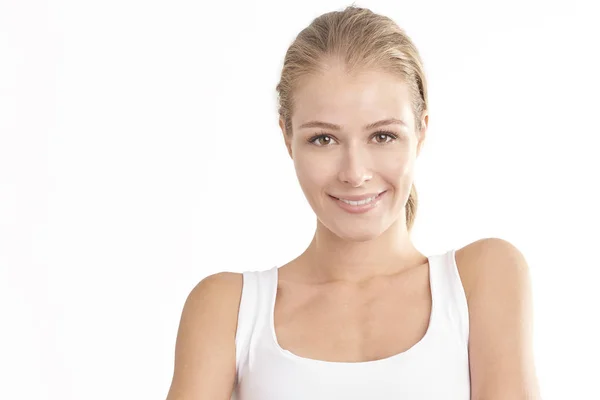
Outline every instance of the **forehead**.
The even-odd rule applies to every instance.
[[[330,68],[317,75],[311,75],[304,78],[299,84],[294,93],[294,112],[292,119],[294,125],[315,119],[346,125],[358,124],[362,125],[366,122],[393,117],[402,119],[412,124],[411,97],[408,86],[398,77],[386,72],[375,70],[370,70],[351,75],[339,68]]]

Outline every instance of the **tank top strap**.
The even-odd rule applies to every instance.
[[[468,307],[465,293],[455,259],[455,249],[451,249],[446,252],[430,257],[430,262],[434,263],[430,267],[430,278],[433,301],[442,317],[446,320],[445,323],[454,326],[454,331],[458,333],[462,342],[466,345],[468,344],[469,330],[469,322]]]
[[[276,266],[270,269],[262,271],[247,271],[243,272],[243,282],[237,324],[235,341],[236,349],[236,378],[239,383],[241,366],[248,362],[253,338],[256,332],[268,322],[269,307],[271,300],[271,293],[276,290]]]

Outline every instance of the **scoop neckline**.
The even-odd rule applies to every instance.
[[[414,344],[409,348],[403,351],[381,359],[355,362],[343,361],[331,361],[315,359],[298,355],[281,347],[278,341],[275,329],[274,320],[274,313],[276,300],[278,281],[278,272],[279,266],[273,267],[274,284],[274,288],[270,306],[269,321],[269,326],[271,341],[278,353],[289,359],[305,363],[329,366],[372,366],[387,363],[406,358],[411,355],[420,348],[429,340],[431,333],[435,315],[436,305],[434,290],[434,285],[432,277],[432,257],[427,255],[428,269],[428,277],[430,290],[431,304],[431,308],[427,328],[425,334]]]

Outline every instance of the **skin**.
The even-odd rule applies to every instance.
[[[317,217],[317,228],[312,242],[295,265],[300,265],[303,274],[317,280],[364,281],[376,276],[398,272],[408,266],[421,264],[427,260],[411,243],[406,226],[404,206],[408,198],[413,180],[415,162],[423,145],[427,129],[428,115],[423,115],[424,128],[416,133],[408,87],[396,77],[377,71],[365,71],[354,77],[348,76],[339,65],[333,64],[323,74],[306,79],[295,93],[295,109],[292,119],[293,133],[285,132],[283,121],[280,122],[288,152],[293,161],[300,186]],[[377,208],[365,214],[350,214],[340,208],[330,196],[342,197],[383,191],[387,191]],[[376,129],[363,129],[364,125],[394,117],[405,124],[389,124]],[[311,121],[321,121],[342,126],[340,130],[301,126]],[[310,143],[309,139],[320,131],[328,136],[317,143]],[[376,135],[382,129],[399,137],[395,140],[384,134]],[[297,267],[285,266],[281,270],[282,275]]]
[[[396,77],[380,71],[363,71],[350,77],[339,65],[331,63],[318,75],[307,77],[296,91],[291,133],[285,131],[284,121],[280,122],[287,150],[294,163],[299,183],[317,218],[315,235],[306,250],[295,259],[280,268],[275,308],[275,330],[279,346],[301,357],[330,361],[358,362],[381,359],[405,351],[419,341],[427,330],[431,304],[427,258],[414,247],[407,232],[404,209],[413,180],[415,164],[425,140],[428,123],[427,112],[422,115],[423,128],[417,132],[407,86]],[[540,399],[532,351],[532,307],[528,267],[523,255],[509,242],[496,238],[485,238],[456,250],[456,262],[469,307],[470,340],[471,398],[475,400]],[[242,284],[241,274],[222,273],[208,276],[192,290],[184,307],[176,344],[175,370],[167,400],[208,399],[229,399],[235,382],[235,335]],[[364,214],[351,214],[340,208],[330,194],[339,197],[375,192],[387,191],[376,209]],[[388,118],[400,119],[404,124],[390,124],[374,129],[364,129],[365,125]],[[312,120],[339,125],[340,129],[301,127]],[[320,133],[326,135],[311,144],[309,139]],[[376,133],[381,130],[389,131],[397,138]]]

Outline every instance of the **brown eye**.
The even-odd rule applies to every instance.
[[[398,139],[396,135],[390,132],[378,132],[373,136],[375,137],[375,141],[379,144],[385,144],[391,142],[396,139]]]
[[[314,136],[307,141],[320,147],[322,147],[330,145],[333,141],[333,139],[328,135],[320,134]]]
[[[322,145],[326,145],[330,143],[331,139],[331,138],[327,136],[323,136],[319,138],[318,137],[317,142]]]

